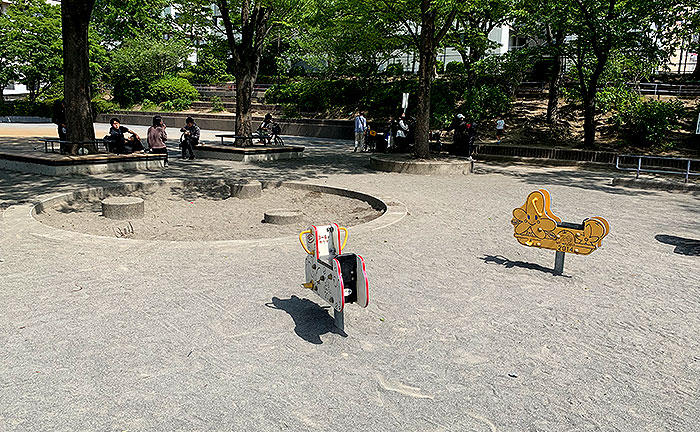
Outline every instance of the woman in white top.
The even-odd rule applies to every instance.
[[[402,151],[407,145],[407,138],[409,130],[408,124],[406,120],[406,114],[402,113],[399,120],[395,138],[397,150]]]

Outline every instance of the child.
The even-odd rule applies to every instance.
[[[497,142],[500,143],[503,135],[505,123],[503,119],[499,117],[496,122],[496,134]]]

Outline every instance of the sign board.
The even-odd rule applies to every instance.
[[[696,128],[696,134],[700,134],[700,115],[699,113],[698,120]]]
[[[559,252],[573,253],[580,255],[587,255],[601,246],[602,240],[610,230],[609,224],[604,218],[596,216],[586,219],[580,224],[566,223],[552,213],[550,209],[550,196],[548,191],[541,189],[529,194],[524,205],[513,210],[513,218],[510,223],[514,226],[514,235],[518,242],[526,246],[549,249]]]
[[[402,104],[402,109],[406,112],[408,105],[408,103],[409,93],[403,93]]]

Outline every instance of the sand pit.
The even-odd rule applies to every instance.
[[[100,195],[62,202],[44,209],[34,216],[38,221],[59,229],[107,237],[119,237],[143,240],[194,241],[232,240],[270,238],[293,235],[313,224],[327,224],[333,222],[349,227],[370,221],[380,216],[382,211],[361,200],[322,192],[294,189],[282,186],[265,188],[259,198],[242,199],[230,196],[220,187],[168,185],[130,192],[124,196],[144,198],[145,214],[142,219],[126,220],[112,220],[103,216]],[[264,212],[280,208],[301,210],[303,217],[299,223],[284,225],[264,223]]]

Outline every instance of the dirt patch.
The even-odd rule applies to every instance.
[[[143,219],[117,221],[105,218],[102,214],[101,199],[94,197],[62,203],[47,209],[34,217],[42,223],[65,230],[102,236],[131,238],[144,240],[199,241],[271,238],[295,234],[313,224],[322,225],[334,222],[347,227],[365,223],[378,217],[383,213],[364,201],[335,195],[280,187],[264,189],[261,197],[252,199],[224,198],[219,189],[204,190],[200,187],[177,187],[165,186],[148,192],[140,191],[127,195],[144,198],[145,215]],[[275,225],[262,222],[264,212],[273,209],[300,210],[303,214],[303,222],[293,225]]]

